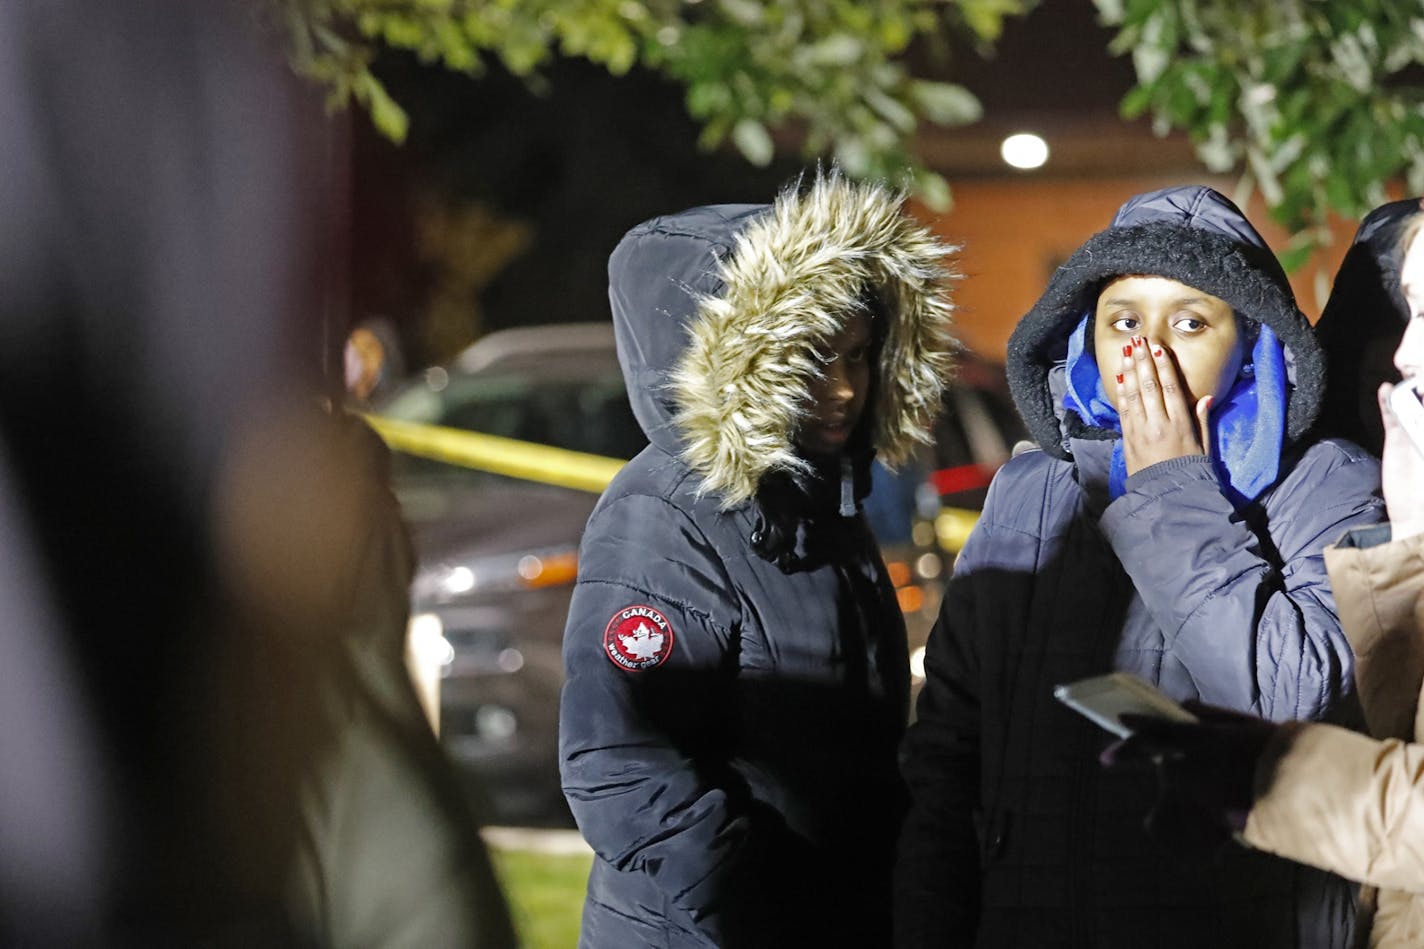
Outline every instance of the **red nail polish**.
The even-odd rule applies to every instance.
[[[1123,357],[1130,357],[1132,353],[1132,345],[1125,345],[1123,348]]]
[[[1134,336],[1132,339],[1132,344],[1134,347],[1138,347],[1142,346],[1144,341],[1142,337]]]
[[[1163,351],[1159,348],[1153,350],[1153,355],[1160,358],[1163,354]]]
[[[1117,383],[1122,384],[1124,380],[1124,375],[1121,373],[1116,374],[1116,379]]]

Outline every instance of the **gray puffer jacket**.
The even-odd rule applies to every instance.
[[[1379,520],[1377,465],[1348,442],[1299,443],[1318,406],[1320,353],[1274,259],[1236,207],[1209,189],[1176,189],[1135,198],[1064,265],[1011,341],[1009,374],[1021,412],[1043,447],[1012,459],[993,481],[982,517],[960,556],[926,655],[927,680],[904,748],[912,805],[901,839],[896,880],[897,944],[909,947],[1342,947],[1348,944],[1353,899],[1344,881],[1242,848],[1197,859],[1163,851],[1145,836],[1140,820],[1155,791],[1151,775],[1107,773],[1095,759],[1110,737],[1053,700],[1054,685],[1116,669],[1137,673],[1180,700],[1197,699],[1278,719],[1327,717],[1349,706],[1352,660],[1329,589],[1321,551],[1347,528]],[[1114,435],[1060,409],[1066,340],[1108,277],[1133,273],[1163,275],[1222,297],[1244,317],[1270,324],[1285,344],[1293,376],[1286,425],[1288,444],[1278,480],[1241,511],[1228,502],[1216,466],[1203,455],[1169,460],[1133,474],[1122,496],[1110,501],[1107,482]]]
[[[883,564],[856,502],[868,488],[870,453],[901,457],[928,433],[951,351],[944,247],[904,214],[898,196],[831,176],[765,206],[712,206],[655,219],[632,229],[610,259],[610,292],[620,359],[635,413],[652,444],[619,472],[588,521],[565,637],[560,746],[562,784],[579,827],[595,851],[579,945],[601,949],[659,947],[886,946],[891,940],[890,889],[894,844],[906,797],[895,757],[908,715],[908,667],[905,628]],[[866,410],[841,457],[816,460],[798,455],[792,437],[818,366],[815,355],[869,290],[876,291],[874,378]]]

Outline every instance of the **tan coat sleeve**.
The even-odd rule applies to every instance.
[[[1424,683],[1424,534],[1366,548],[1335,546],[1325,550],[1325,559],[1342,624],[1356,657],[1355,680],[1371,735],[1412,740],[1424,734],[1416,720],[1421,688]]]
[[[1265,751],[1257,773],[1257,798],[1243,835],[1249,845],[1359,881],[1387,888],[1424,892],[1424,745],[1404,743],[1394,739],[1380,741],[1333,726],[1317,724],[1284,726]]]
[[[1242,837],[1252,846],[1376,886],[1424,894],[1424,745],[1402,741],[1424,735],[1417,720],[1424,674],[1424,535],[1367,547],[1337,546],[1326,549],[1325,560],[1344,629],[1356,655],[1355,678],[1369,728],[1382,741],[1332,726],[1297,723],[1280,728],[1257,765],[1256,800]]]

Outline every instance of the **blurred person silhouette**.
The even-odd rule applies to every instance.
[[[952,352],[946,247],[904,213],[902,195],[831,172],[787,189],[770,205],[712,205],[652,219],[629,230],[609,260],[610,295],[619,356],[632,406],[651,444],[617,474],[588,521],[564,642],[566,680],[561,700],[560,761],[564,791],[580,829],[596,853],[584,903],[581,947],[885,946],[890,942],[889,875],[904,796],[895,750],[907,719],[908,661],[904,620],[860,506],[868,490],[872,455],[894,464],[928,439]]]
[[[343,348],[343,365],[346,394],[355,408],[366,408],[381,402],[405,376],[405,364],[397,330],[390,320],[374,315],[361,320],[347,335]]]
[[[422,717],[402,661],[410,554],[384,475],[385,449],[358,421],[319,408],[321,354],[317,271],[324,206],[321,146],[301,133],[317,130],[285,69],[257,40],[245,7],[183,0],[56,0],[42,4],[0,3],[0,286],[0,703],[0,943],[32,945],[512,946],[514,939],[486,855],[447,763]]]
[[[1326,582],[1322,548],[1343,530],[1381,518],[1376,461],[1353,443],[1308,438],[1320,400],[1321,354],[1276,257],[1239,209],[1212,188],[1176,187],[1133,196],[1061,266],[1010,339],[1006,369],[1015,402],[1041,449],[1016,453],[992,481],[982,514],[959,556],[926,650],[926,679],[906,741],[904,769],[913,800],[900,840],[896,878],[896,944],[908,947],[1166,947],[1171,946],[1342,947],[1348,943],[1353,896],[1344,881],[1255,852],[1216,862],[1168,861],[1142,829],[1133,801],[1151,778],[1103,771],[1091,760],[1104,735],[1053,699],[1054,685],[1118,670],[1136,673],[1178,700],[1199,698],[1280,719],[1342,715],[1351,710],[1350,654]]]
[[[1151,830],[1166,841],[1223,843],[1232,832],[1245,844],[1382,888],[1362,894],[1361,930],[1372,947],[1424,946],[1424,661],[1424,441],[1411,439],[1388,402],[1396,384],[1377,381],[1377,404],[1384,433],[1382,480],[1390,523],[1348,532],[1324,555],[1346,632],[1356,653],[1355,675],[1370,737],[1326,724],[1274,724],[1210,706],[1192,705],[1202,724],[1182,726],[1136,719],[1137,733],[1103,753],[1104,763],[1115,768],[1149,760],[1156,761],[1160,795],[1147,820]],[[1418,396],[1424,371],[1424,219],[1415,200],[1414,213],[1395,229],[1403,263],[1380,290],[1390,292],[1401,284],[1409,314],[1392,362]]]
[[[1380,382],[1397,380],[1392,358],[1410,311],[1399,286],[1402,251],[1399,229],[1420,209],[1419,197],[1382,204],[1365,216],[1335,277],[1332,291],[1316,328],[1316,335],[1326,356],[1326,389],[1317,430],[1323,437],[1348,437],[1378,457],[1383,449],[1383,427],[1377,405],[1377,390]]]

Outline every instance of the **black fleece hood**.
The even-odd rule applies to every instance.
[[[1381,382],[1398,378],[1392,358],[1411,313],[1399,285],[1403,254],[1399,242],[1403,225],[1422,210],[1420,197],[1382,204],[1365,216],[1335,277],[1332,291],[1315,331],[1325,357],[1329,383],[1325,391],[1318,429],[1322,436],[1347,437],[1378,456],[1383,450],[1383,429],[1376,400],[1376,389]]]
[[[1060,420],[1061,373],[1066,357],[1068,337],[1084,315],[1093,311],[1102,285],[1108,279],[1131,274],[1161,276],[1189,285],[1226,301],[1241,318],[1270,326],[1284,344],[1291,382],[1286,425],[1286,440],[1295,442],[1311,427],[1319,410],[1324,382],[1324,362],[1309,322],[1297,306],[1286,275],[1268,246],[1232,201],[1204,185],[1164,189],[1132,197],[1120,208],[1109,227],[1090,238],[1055,272],[1039,302],[1020,321],[1009,341],[1006,370],[1015,401],[1035,440],[1050,454],[1067,459],[1066,437],[1115,438],[1117,433],[1086,426],[1067,432]]]

